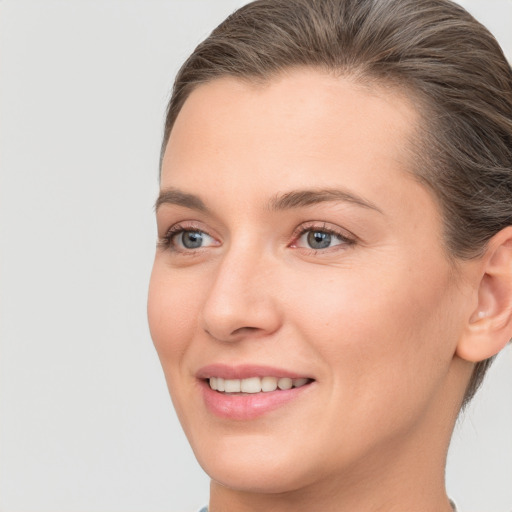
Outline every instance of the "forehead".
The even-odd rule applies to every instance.
[[[407,96],[394,88],[362,85],[346,78],[311,69],[289,70],[264,83],[252,83],[231,78],[223,78],[201,85],[190,94],[177,118],[169,139],[162,163],[161,189],[173,188],[199,196],[215,209],[230,206],[229,215],[253,208],[263,209],[271,197],[292,190],[342,189],[364,199],[400,222],[420,215],[427,209],[438,219],[437,201],[413,174],[414,156],[410,142],[415,135],[420,116]]]
[[[184,157],[193,157],[197,164],[202,157],[210,160],[228,154],[235,160],[251,152],[253,158],[258,154],[258,160],[266,159],[265,166],[272,165],[271,160],[286,154],[292,166],[294,157],[323,160],[329,156],[333,143],[347,157],[356,153],[360,164],[364,165],[369,158],[377,159],[390,158],[407,171],[412,167],[408,141],[414,134],[419,115],[405,94],[395,88],[361,85],[348,78],[334,76],[326,72],[312,69],[295,69],[282,73],[263,83],[224,77],[197,87],[185,102],[175,122],[163,159],[163,174],[179,165],[182,169]],[[372,146],[371,154],[367,152],[368,146]],[[253,159],[254,167],[259,163]]]

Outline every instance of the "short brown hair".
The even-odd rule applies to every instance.
[[[174,123],[186,99],[197,86],[223,76],[237,77],[243,80],[265,80],[290,67],[317,67],[362,81],[389,84],[405,90],[415,99],[425,122],[415,141],[416,167],[413,172],[436,196],[443,211],[446,252],[455,258],[469,259],[481,255],[491,237],[512,222],[512,71],[499,45],[489,31],[460,6],[448,0],[257,0],[239,9],[218,26],[194,51],[181,68],[176,79],[167,112],[162,149],[162,157]],[[491,359],[476,364],[464,398],[464,404],[470,400],[478,388],[490,363]]]

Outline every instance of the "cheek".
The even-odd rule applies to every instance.
[[[201,293],[198,286],[180,282],[176,274],[161,261],[157,255],[153,268],[150,281],[148,296],[148,321],[152,339],[165,371],[168,364],[180,363],[180,355],[185,351],[192,338],[198,313],[195,305],[199,303]]]
[[[403,270],[409,268],[402,263],[395,262],[394,268],[402,270],[394,272],[392,264],[372,272],[368,265],[363,273],[354,268],[338,273],[338,280],[318,280],[309,295],[307,307],[301,305],[297,310],[297,322],[301,322],[301,330],[315,347],[321,359],[328,362],[334,389],[345,397],[358,396],[356,408],[396,407],[403,409],[432,393],[449,367],[457,337],[453,295],[454,287],[449,282],[449,274],[438,269],[429,274],[428,280],[422,269]]]

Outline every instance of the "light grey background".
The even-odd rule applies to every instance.
[[[157,190],[157,166],[163,114],[175,72],[188,53],[222,18],[245,1],[222,0],[5,0],[0,3],[0,235],[1,239],[0,308],[0,512],[192,512],[207,501],[208,481],[196,463],[174,415],[159,364],[148,334],[145,309],[146,293],[156,235],[152,209]],[[455,433],[447,473],[448,489],[464,512],[512,512],[512,349],[497,360],[482,391]],[[512,0],[475,0],[462,2],[497,35],[506,51],[512,56]]]

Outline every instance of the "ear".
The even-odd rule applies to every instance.
[[[464,332],[457,346],[456,352],[459,357],[470,362],[479,362],[494,356],[507,345],[512,336],[512,225],[498,232],[490,241],[488,247],[481,261],[477,294],[477,306],[472,312]]]

